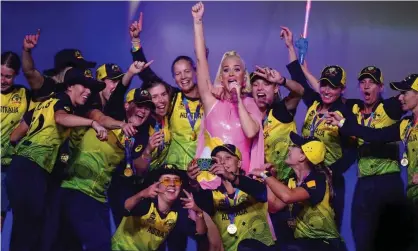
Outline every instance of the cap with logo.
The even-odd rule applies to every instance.
[[[312,164],[316,165],[324,161],[326,151],[325,144],[317,138],[315,137],[303,137],[293,132],[290,133],[290,138],[293,144],[301,148],[303,152],[307,158]]]
[[[124,74],[119,66],[115,64],[109,63],[108,63],[100,66],[96,71],[96,79],[100,81],[102,81],[105,79],[109,79],[114,80],[122,78],[124,75]]]
[[[383,83],[383,77],[382,73],[380,69],[374,66],[368,66],[364,68],[363,68],[359,74],[358,79],[358,81],[360,81],[366,78],[370,78],[374,80],[376,83],[381,84]]]
[[[346,83],[346,73],[344,69],[337,65],[331,65],[333,66],[329,66],[325,67],[321,73],[321,78],[320,76],[319,82],[325,84],[330,84],[335,87],[345,87]]]
[[[155,105],[152,101],[152,99],[151,95],[147,90],[139,88],[134,88],[136,89],[132,89],[127,93],[125,101],[129,103],[129,102],[133,102],[138,105],[148,106],[151,110],[154,110],[155,109]]]
[[[64,78],[64,85],[59,85],[61,86],[65,86],[65,87],[74,85],[78,84],[82,85],[87,88],[89,88],[92,93],[97,93],[101,91],[105,88],[105,84],[102,82],[98,81],[93,78],[92,73],[90,69],[80,70],[82,69],[72,68],[67,71]]]
[[[405,91],[414,90],[418,92],[418,74],[410,74],[403,80],[399,82],[391,82],[390,85],[393,90],[401,91]]]
[[[242,159],[242,155],[240,151],[235,145],[229,144],[226,144],[215,147],[212,151],[211,154],[212,157],[216,156],[217,153],[222,151],[227,152],[232,155],[236,157],[240,160]]]
[[[80,51],[81,50],[73,49],[64,49],[56,53],[56,54],[54,58],[54,68],[47,70],[44,71],[44,74],[48,76],[54,76],[67,67],[72,67],[77,68],[83,70],[91,68],[93,68],[96,66],[96,62],[88,61],[84,59]]]

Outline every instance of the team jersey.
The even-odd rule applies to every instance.
[[[266,163],[273,163],[277,172],[277,179],[283,181],[288,179],[290,174],[292,171],[290,167],[284,162],[287,157],[288,151],[291,141],[289,136],[291,131],[296,132],[296,124],[294,120],[294,113],[287,110],[284,99],[273,103],[273,104],[271,109],[267,110],[267,116],[263,122],[264,144]]]
[[[60,147],[69,135],[70,129],[57,124],[54,116],[56,111],[63,111],[69,114],[74,114],[74,108],[68,95],[64,93],[60,93],[40,103],[34,108],[31,122],[27,134],[19,143],[16,148],[16,154],[27,158],[36,163],[50,173],[52,172]]]
[[[221,235],[223,246],[226,251],[233,251],[237,250],[240,241],[247,239],[254,239],[259,241],[268,246],[274,245],[274,241],[268,221],[268,213],[267,192],[265,184],[241,175],[239,177],[239,184],[235,190],[235,194],[229,196],[223,186],[217,190],[210,191],[208,190],[201,191],[198,195],[194,197],[200,208],[209,214],[217,227]],[[237,232],[233,235],[229,234],[227,230],[228,226],[233,223],[237,228]]]
[[[112,239],[112,250],[129,251],[140,251],[165,250],[164,245],[165,241],[172,236],[176,237],[183,240],[180,236],[187,235],[185,236],[195,237],[195,229],[196,229],[194,221],[188,218],[188,211],[180,206],[175,206],[166,214],[159,212],[157,199],[146,199],[142,201],[131,211],[123,218]],[[177,250],[182,250],[182,247],[186,248],[183,243],[179,243],[179,246],[175,246]]]
[[[340,238],[334,218],[335,213],[330,203],[330,189],[325,177],[325,175],[312,170],[310,174],[305,178],[300,186],[308,192],[310,196],[309,200],[301,203],[295,203],[289,206],[291,217],[296,217],[296,224],[294,232],[295,238],[326,239],[331,239]],[[297,188],[297,183],[295,178],[290,178],[287,186],[291,189]]]
[[[171,142],[171,132],[169,127],[168,118],[166,115],[161,122],[156,121],[158,120],[152,119],[150,120],[149,133],[150,138],[155,132],[162,130],[164,134],[164,140],[163,144],[156,148],[151,154],[151,160],[149,168],[149,172],[159,167],[165,163],[166,163],[166,160],[168,152]]]
[[[10,164],[12,155],[14,154],[14,149],[10,142],[10,136],[12,132],[19,124],[23,116],[28,109],[30,101],[30,94],[28,90],[24,87],[19,85],[14,85],[6,91],[1,93],[1,150],[1,165],[6,166]]]
[[[171,135],[171,141],[166,160],[167,164],[175,165],[182,170],[186,170],[189,163],[195,156],[197,145],[197,137],[200,131],[201,118],[202,118],[204,114],[202,105],[199,98],[187,98],[182,92],[176,93],[172,102],[172,110],[169,116],[169,124]]]
[[[385,144],[372,144],[365,142],[359,138],[357,140],[359,148],[358,171],[359,177],[399,172],[398,157],[399,159],[399,151],[397,143],[393,142]],[[385,100],[382,100],[373,108],[372,113],[367,115],[362,113],[363,102],[356,100],[357,102],[353,104],[352,110],[359,124],[373,128],[381,128],[389,126],[395,123],[400,119],[403,114],[400,103],[396,96]],[[347,100],[347,103],[352,102],[354,100]]]
[[[406,117],[391,126],[383,128],[375,129],[362,126],[347,120],[341,128],[341,132],[347,135],[355,136],[361,138],[366,141],[376,143],[381,143],[401,141],[404,146],[406,146],[406,151],[402,154],[401,158],[406,157],[407,161],[408,178],[407,191],[407,197],[418,202],[418,156],[416,153],[418,149],[418,124],[415,122],[413,117]]]
[[[112,130],[108,132],[108,141],[101,141],[96,137],[96,133],[94,129],[89,129],[85,134],[75,153],[69,164],[69,178],[62,183],[63,188],[78,190],[103,203],[107,201],[106,193],[111,181],[112,174],[116,168],[125,158],[125,137],[121,129]],[[132,158],[134,159],[140,156],[148,141],[148,132],[144,126],[134,138],[135,138],[134,144],[132,148]]]

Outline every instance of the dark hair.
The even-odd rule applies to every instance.
[[[310,162],[309,161],[310,168],[316,171],[317,172],[324,174],[326,178],[326,182],[328,183],[329,189],[330,199],[332,200],[334,196],[334,191],[332,181],[332,174],[330,169],[326,166],[325,166],[323,162],[316,165],[315,165]]]
[[[171,68],[172,76],[176,75],[174,73],[174,66],[178,61],[183,60],[188,61],[194,70],[196,71],[196,68],[195,63],[192,58],[188,57],[190,56],[181,55],[174,59],[173,64],[172,62]]]
[[[11,51],[8,51],[1,54],[1,65],[4,65],[14,70],[16,75],[19,73],[21,66],[21,61],[18,55],[15,53]]]
[[[154,77],[154,78],[147,80],[143,82],[141,88],[147,90],[148,90],[151,88],[155,87],[159,85],[163,85],[165,87],[166,91],[169,95],[171,100],[173,93],[173,88],[168,84],[160,78],[158,77]]]

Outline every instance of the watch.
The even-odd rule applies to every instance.
[[[344,124],[346,120],[344,117],[343,119],[339,121],[338,126],[339,128],[343,127]]]
[[[267,178],[272,176],[272,175],[269,171],[265,171],[260,174],[260,175],[263,180],[266,180]]]

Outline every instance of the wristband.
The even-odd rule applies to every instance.
[[[344,124],[346,119],[344,117],[343,119],[339,121],[338,126],[339,128],[343,127]]]
[[[267,178],[272,176],[272,174],[270,172],[266,171],[265,171],[261,173],[260,176],[263,180],[266,180]]]

